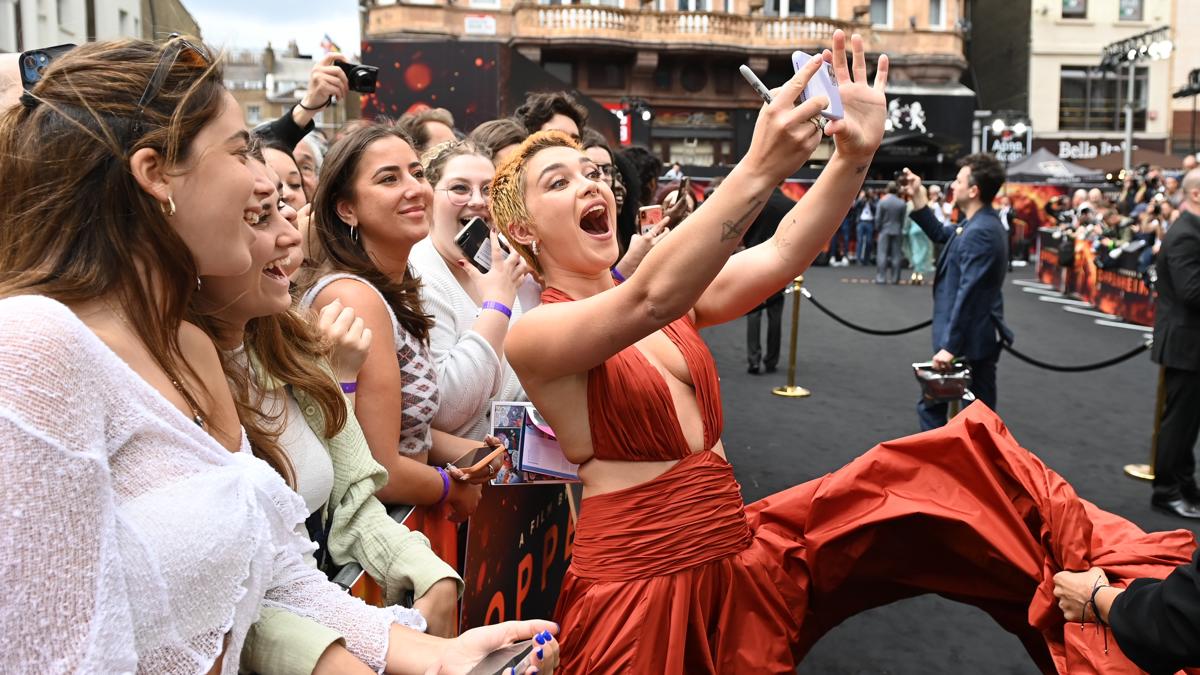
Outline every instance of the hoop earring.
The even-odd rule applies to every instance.
[[[202,283],[201,278],[202,277],[198,276],[196,278],[196,291],[200,291],[202,287]]]
[[[164,208],[161,202],[159,202],[160,209],[166,217],[170,217],[176,215],[176,207],[174,203],[171,195],[168,195],[168,207]]]
[[[533,240],[531,246],[532,252],[535,257],[539,256],[539,252],[537,240]]]
[[[351,233],[351,238],[353,242],[358,243],[359,238],[356,226],[349,226]]]

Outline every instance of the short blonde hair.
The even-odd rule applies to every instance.
[[[539,276],[545,274],[539,262],[532,252],[531,248],[515,241],[510,230],[511,226],[518,223],[529,225],[532,221],[525,204],[525,181],[527,164],[532,157],[543,150],[556,147],[566,147],[582,152],[580,145],[569,136],[561,131],[552,130],[537,132],[529,136],[514,154],[499,166],[492,184],[490,206],[493,222],[505,236],[509,243]]]

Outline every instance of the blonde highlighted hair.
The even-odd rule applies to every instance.
[[[492,184],[490,205],[493,221],[513,247],[540,277],[544,272],[531,247],[517,242],[512,235],[511,228],[514,224],[528,225],[532,222],[524,201],[526,168],[530,159],[542,150],[558,147],[570,148],[582,152],[581,146],[568,135],[560,131],[538,131],[531,135],[522,143],[517,151],[498,167]]]

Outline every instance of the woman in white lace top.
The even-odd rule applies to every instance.
[[[312,544],[294,533],[306,514],[303,502],[268,466],[249,452],[212,342],[181,318],[199,275],[239,275],[250,266],[249,242],[261,209],[251,198],[253,179],[244,162],[248,139],[236,100],[222,87],[222,71],[202,48],[177,37],[160,46],[140,41],[89,43],[58,59],[18,106],[0,113],[0,182],[11,197],[0,202],[0,435],[0,529],[2,533],[0,664],[19,672],[235,673],[247,628],[269,607],[319,622],[345,636],[324,655],[334,660],[349,654],[376,671],[421,673],[441,662],[461,673],[488,651],[510,640],[528,638],[550,624],[531,622],[464,634],[455,641],[440,640],[394,624],[391,613],[348,597],[302,559]]]

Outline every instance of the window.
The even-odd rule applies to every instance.
[[[1119,5],[1119,19],[1123,21],[1143,21],[1143,0],[1120,0]]]
[[[1062,9],[1062,17],[1066,18],[1083,19],[1087,18],[1087,0],[1063,0]]]
[[[940,28],[944,27],[945,15],[945,0],[930,0],[929,15],[929,19],[928,24],[930,28]]]
[[[543,65],[543,69],[550,74],[567,84],[574,85],[574,68],[572,62],[547,61]]]
[[[248,104],[246,107],[246,120],[248,125],[255,125],[261,122],[261,106],[258,104]]]
[[[805,16],[832,17],[835,9],[835,0],[779,0],[779,15],[783,17],[796,16],[794,17]]]
[[[605,60],[597,60],[588,62],[588,77],[590,88],[624,89],[626,85],[624,68],[622,64],[610,62]]]
[[[891,27],[891,0],[871,0],[870,5],[870,18],[873,25]]]
[[[1127,94],[1128,74],[1126,69],[1116,72],[1105,72],[1086,66],[1063,66],[1061,71],[1059,115],[1059,130],[1121,131],[1124,127],[1124,106]],[[1148,67],[1142,66],[1135,69],[1134,100],[1134,130],[1144,131],[1146,126],[1146,111],[1148,99]]]

